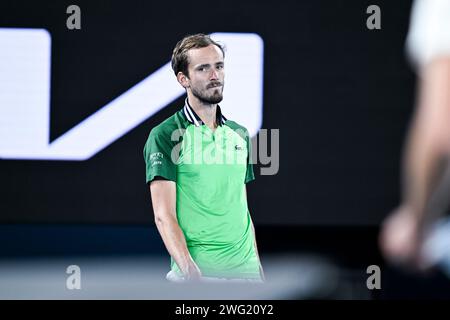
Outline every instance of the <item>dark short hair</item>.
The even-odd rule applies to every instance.
[[[209,35],[200,33],[198,34],[190,35],[186,36],[176,44],[172,54],[171,65],[173,70],[176,76],[180,71],[187,76],[189,76],[188,71],[188,64],[189,64],[187,52],[192,49],[202,48],[206,47],[210,45],[214,45],[218,47],[222,52],[222,53],[225,58],[225,53],[224,46],[211,39]]]

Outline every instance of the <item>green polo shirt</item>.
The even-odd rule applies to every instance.
[[[219,125],[214,132],[203,123],[187,102],[183,108],[151,130],[144,148],[144,157],[146,165],[146,182],[148,183],[158,177],[176,182],[176,210],[178,222],[185,236],[189,252],[204,276],[215,277],[260,279],[260,262],[257,256],[246,197],[245,184],[254,179],[253,168],[251,161],[251,141],[247,130],[236,122],[226,119],[218,106],[216,120]],[[171,258],[171,269],[180,274],[181,273],[175,261]]]

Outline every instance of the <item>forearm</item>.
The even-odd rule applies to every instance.
[[[414,209],[421,219],[427,209],[427,205],[437,184],[437,178],[441,173],[445,156],[443,152],[436,145],[431,139],[418,139],[411,144],[407,156],[403,182],[404,188],[404,204]]]
[[[405,169],[403,183],[403,199],[405,204],[411,208],[417,214],[419,219],[423,219],[429,209],[428,205],[442,174],[448,156],[450,143],[450,95],[448,89],[450,82],[450,60],[437,61],[428,66],[423,76],[423,81],[421,85],[421,95],[418,108],[411,131],[405,157]]]
[[[177,221],[174,218],[168,217],[163,219],[155,219],[155,222],[167,250],[171,256],[175,261],[179,267],[181,271],[185,274],[189,273],[189,270],[195,263],[192,258],[187,247],[187,245],[184,234],[179,226]]]
[[[177,220],[176,211],[176,186],[173,181],[161,180],[155,180],[150,185],[155,222],[167,250],[184,275],[188,279],[194,279],[200,277],[201,273],[191,256],[187,247],[186,240]]]

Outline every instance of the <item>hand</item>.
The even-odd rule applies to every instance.
[[[382,224],[382,228],[379,240],[381,249],[385,257],[393,263],[409,267],[421,269],[425,265],[422,258],[421,253],[423,242],[423,226],[420,225],[417,212],[408,206],[402,205],[393,211]]]

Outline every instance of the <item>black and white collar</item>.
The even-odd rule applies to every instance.
[[[187,98],[186,97],[185,104],[183,110],[184,114],[188,121],[198,127],[199,126],[204,124],[200,117],[198,116],[190,105]],[[221,126],[228,120],[222,114],[221,109],[219,105],[217,105],[216,116],[216,123],[220,126]]]

